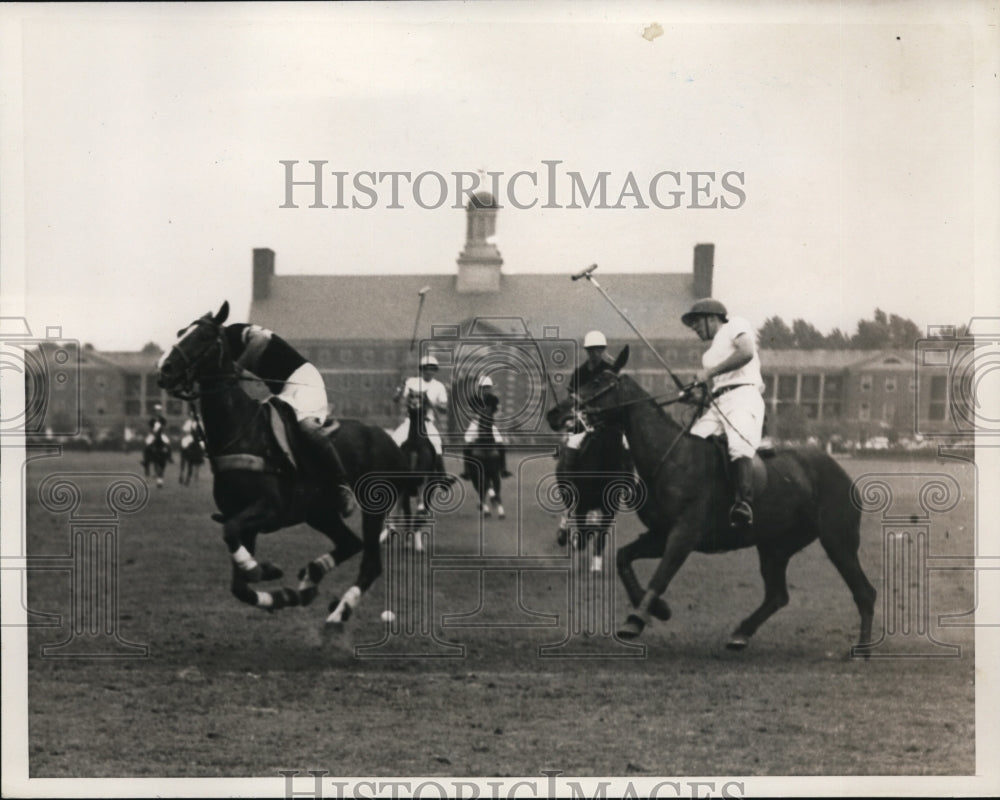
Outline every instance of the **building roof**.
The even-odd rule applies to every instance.
[[[456,290],[456,275],[347,275],[325,276],[273,275],[267,298],[252,300],[249,319],[292,341],[339,340],[408,340],[412,334],[419,302],[419,290],[428,286],[417,338],[430,338],[433,325],[461,325],[475,318],[522,318],[533,337],[542,338],[543,328],[558,327],[558,337],[580,339],[588,330],[601,329],[608,338],[635,339],[635,334],[599,292],[586,281],[571,282],[567,274],[500,274],[500,291],[460,293]],[[599,276],[601,285],[648,339],[687,339],[691,334],[679,321],[693,299],[693,276],[681,273],[612,273]]]
[[[865,369],[912,371],[914,363],[912,351],[873,350],[805,349],[760,349],[762,368],[771,370],[780,369],[794,370],[815,369],[830,371],[849,368],[853,370]]]

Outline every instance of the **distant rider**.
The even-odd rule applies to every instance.
[[[269,390],[294,409],[301,433],[310,451],[319,461],[322,471],[330,476],[334,484],[340,515],[347,517],[354,511],[355,503],[343,464],[330,439],[323,433],[322,426],[327,416],[328,406],[325,384],[319,370],[285,340],[268,329],[252,324],[238,323],[225,326],[223,330],[230,351],[236,360],[237,367],[248,371],[262,380]]]
[[[403,401],[408,405],[412,403],[419,403],[423,409],[424,432],[434,448],[435,454],[435,471],[446,474],[443,459],[442,438],[436,426],[436,416],[448,414],[448,393],[446,387],[436,377],[440,365],[434,356],[424,356],[419,363],[419,375],[408,378],[397,391],[394,399],[396,402]],[[408,414],[391,436],[400,448],[405,443],[409,435],[410,422]]]
[[[691,433],[701,437],[723,434],[727,437],[729,455],[735,466],[735,501],[730,512],[730,521],[733,527],[753,525],[753,457],[761,442],[765,408],[762,394],[764,386],[754,330],[748,321],[740,317],[729,317],[725,306],[715,299],[707,298],[697,301],[681,319],[684,324],[693,329],[700,339],[712,344],[702,356],[703,368],[696,374],[696,382],[711,386],[712,402],[691,428]]]
[[[506,444],[494,421],[500,406],[500,399],[492,390],[494,385],[490,376],[482,376],[477,384],[475,393],[470,400],[471,409],[475,416],[465,433],[464,440],[467,445],[480,444],[493,444],[500,454],[501,477],[511,477],[506,461]],[[473,480],[470,464],[473,460],[474,448],[466,447],[463,451],[465,467],[462,478],[468,480]]]
[[[149,452],[154,443],[159,442],[166,451],[168,463],[173,461],[169,446],[169,439],[165,433],[167,421],[163,413],[163,407],[161,403],[154,403],[153,414],[148,422],[149,431],[144,442],[145,446],[142,465],[147,468],[149,463]]]

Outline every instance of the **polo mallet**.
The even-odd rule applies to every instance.
[[[670,375],[679,391],[683,393],[686,389],[684,384],[673,372],[667,363],[648,340],[623,311],[600,285],[592,274],[599,266],[595,263],[578,273],[572,275],[571,280],[576,281],[583,278],[590,282],[603,296],[654,354]]]
[[[425,286],[418,291],[419,298],[419,302],[412,335],[409,348],[409,352],[412,353],[416,344],[419,322],[426,294],[430,291],[430,286]]]

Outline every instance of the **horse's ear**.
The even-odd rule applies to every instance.
[[[218,312],[214,317],[214,322],[217,324],[222,324],[228,318],[229,308],[228,300],[223,302],[223,303]]]
[[[629,345],[625,345],[615,360],[611,368],[611,370],[617,374],[626,364],[628,362],[630,351]]]

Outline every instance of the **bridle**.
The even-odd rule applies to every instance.
[[[653,397],[642,397],[627,401],[621,401],[621,383],[618,375],[613,372],[605,372],[600,375],[610,375],[611,381],[588,398],[579,402],[582,409],[581,414],[595,417],[599,423],[602,416],[608,413],[642,403],[652,402],[660,407],[689,400],[691,392],[695,386],[683,387],[681,395],[665,400],[658,400]],[[694,415],[680,430],[660,459],[650,479],[650,483],[654,482],[660,471],[676,446],[690,430],[698,415]],[[589,411],[585,408],[598,398],[613,390],[617,392],[617,402],[604,408]],[[700,400],[699,405],[704,403],[705,395]]]
[[[222,333],[222,326],[207,318],[199,318],[191,324],[200,326],[207,325],[213,329],[214,337],[195,357],[191,356],[175,342],[171,347],[170,354],[176,352],[184,362],[177,388],[167,390],[169,394],[183,400],[190,401],[196,400],[207,392],[195,389],[195,385],[206,376],[198,374],[202,365],[212,353],[214,344],[218,350],[218,367],[219,371],[215,377],[227,379],[223,386],[213,391],[223,391],[239,380],[239,372],[234,368],[228,372],[221,372],[228,349],[227,343]]]

